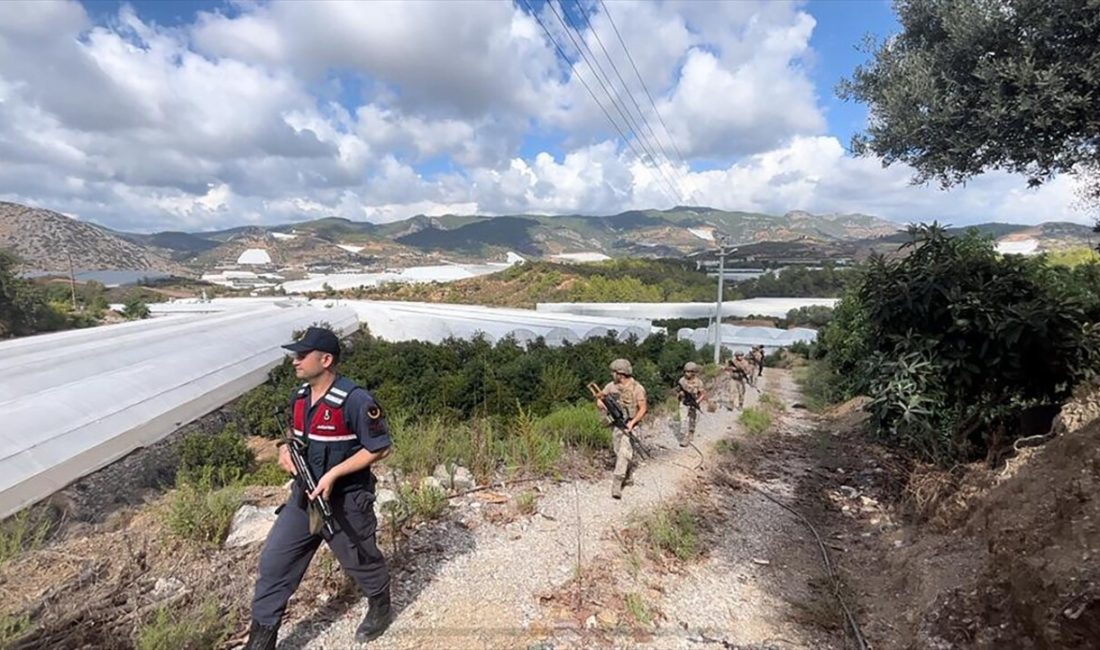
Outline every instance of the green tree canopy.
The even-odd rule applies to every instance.
[[[840,97],[869,103],[872,118],[866,131],[855,136],[851,147],[860,155],[880,155],[886,165],[902,161],[916,168],[918,181],[938,180],[946,188],[992,168],[1025,174],[1034,186],[1059,173],[1084,174],[1091,199],[1100,200],[1100,25],[1100,0],[896,0],[895,7],[903,31],[895,37],[870,45],[873,58],[839,86]]]

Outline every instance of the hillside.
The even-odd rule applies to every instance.
[[[501,260],[511,251],[532,259],[551,259],[556,255],[572,253],[599,253],[614,258],[651,258],[714,257],[716,237],[723,236],[737,249],[727,260],[732,266],[772,266],[788,263],[820,264],[827,261],[862,260],[872,253],[889,253],[908,238],[898,224],[863,214],[816,214],[795,210],[780,216],[697,207],[630,211],[608,216],[571,215],[419,216],[382,225],[335,217],[269,226],[250,225],[205,232],[166,231],[149,234],[115,232],[52,212],[9,203],[0,203],[0,244],[27,260],[28,269],[67,270],[64,250],[71,250],[77,269],[145,269],[199,273],[234,262],[246,248],[264,248],[276,265],[300,268],[395,268],[425,264]],[[1051,251],[1088,245],[1094,235],[1089,227],[1068,223],[1050,223],[1031,226],[991,223],[975,227],[1003,241],[1037,240],[1040,251]]]
[[[24,268],[32,270],[67,272],[69,268],[68,255],[72,255],[72,266],[78,270],[152,270],[187,275],[186,269],[155,249],[129,241],[95,225],[73,219],[52,211],[27,207],[19,204],[0,202],[0,247],[9,250],[21,258]]]

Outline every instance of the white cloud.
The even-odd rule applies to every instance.
[[[1089,220],[1071,209],[1071,181],[1062,177],[1034,192],[1016,177],[993,173],[951,193],[908,185],[908,170],[850,158],[826,127],[817,92],[804,69],[821,54],[809,49],[815,21],[801,4],[777,2],[616,2],[607,4],[634,60],[629,62],[607,15],[593,12],[582,38],[601,57],[605,48],[661,143],[653,146],[677,159],[633,71],[636,64],[681,152],[719,168],[695,174],[666,160],[660,171],[641,163],[620,141],[568,66],[560,62],[537,22],[510,2],[240,2],[230,15],[203,11],[192,23],[167,28],[125,6],[104,24],[95,24],[78,2],[9,2],[0,2],[0,178],[0,198],[34,204],[128,230],[219,228],[240,223],[280,223],[330,214],[382,222],[422,213],[612,213],[628,209],[671,206],[681,200],[667,189],[671,178],[687,202],[737,210],[866,212],[900,220],[940,218],[957,223],[987,221]],[[540,16],[573,58],[578,54],[547,6]],[[579,74],[602,94],[586,64],[578,62]],[[603,64],[616,90],[625,92],[609,63]]]

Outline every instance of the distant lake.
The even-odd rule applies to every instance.
[[[143,280],[158,280],[172,277],[171,273],[149,270],[100,270],[98,271],[78,271],[74,273],[75,279],[80,282],[93,281],[99,282],[108,287],[131,285],[136,284]],[[35,278],[49,276],[68,277],[67,273],[61,272],[29,271],[21,274],[24,278]]]

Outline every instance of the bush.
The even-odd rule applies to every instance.
[[[149,308],[143,299],[135,296],[126,301],[121,314],[128,320],[132,320],[145,319],[149,317],[151,312]]]
[[[205,545],[219,545],[226,537],[234,515],[242,503],[240,486],[215,488],[211,468],[207,468],[206,472],[193,481],[180,481],[175,491],[170,494],[165,517],[168,529],[178,537]]]
[[[206,479],[213,487],[221,487],[232,483],[243,477],[255,465],[255,455],[238,432],[235,424],[229,423],[219,434],[211,435],[197,432],[186,435],[178,444],[178,451],[180,462],[177,478],[184,482],[198,482]]]
[[[834,322],[821,334],[821,346],[842,399],[863,393],[871,396],[872,423],[882,440],[910,450],[922,459],[945,464],[995,457],[1021,434],[1022,415],[1034,409],[1055,407],[1066,399],[1075,385],[1095,377],[1100,369],[1100,297],[1095,283],[1100,273],[1088,263],[1072,269],[1048,266],[1043,259],[996,255],[991,241],[974,231],[960,237],[949,236],[944,229],[934,224],[910,227],[909,255],[899,259],[872,258],[865,274],[837,306]]]
[[[210,598],[195,612],[182,612],[174,605],[165,605],[158,607],[149,620],[135,631],[134,645],[137,650],[204,650],[221,646],[227,639],[232,630],[232,622],[221,610],[216,600]]]

